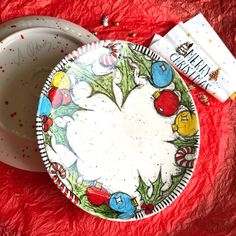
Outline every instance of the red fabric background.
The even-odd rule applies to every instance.
[[[210,96],[210,107],[198,102],[197,95],[201,90],[197,88],[192,91],[199,115],[201,127],[201,148],[198,163],[192,179],[180,197],[162,212],[154,216],[144,220],[126,223],[117,223],[97,218],[82,211],[66,199],[56,188],[46,173],[33,173],[16,169],[0,162],[0,235],[120,235],[145,235],[199,235],[236,235],[236,121],[235,117],[236,111],[236,102],[228,101],[222,104]],[[158,33],[162,35],[172,28],[180,20],[187,20],[201,11],[232,52],[236,56],[235,39],[235,18],[236,12],[235,1],[207,0],[194,1],[190,0],[161,0],[105,1],[97,2],[93,1],[87,2],[80,0],[75,1],[45,0],[38,1],[34,0],[1,0],[0,5],[0,23],[16,17],[30,15],[44,15],[60,17],[81,25],[91,31],[97,31],[99,39],[123,39],[139,43],[148,46],[154,33]],[[106,28],[100,25],[101,15],[107,15],[111,22],[115,20],[121,24],[117,27],[112,25]],[[131,38],[127,35],[132,32],[136,33],[137,37]]]

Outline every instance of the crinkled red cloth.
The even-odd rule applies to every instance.
[[[75,206],[62,195],[50,179],[47,173],[33,173],[16,169],[7,165],[0,163],[0,235],[110,235],[138,235],[162,235],[195,235],[199,236],[204,235],[236,235],[236,118],[236,102],[228,101],[222,104],[210,96],[210,107],[199,102],[196,95],[203,90],[196,88],[192,92],[198,110],[201,128],[201,148],[198,162],[192,179],[180,197],[162,212],[146,219],[134,222],[119,223],[101,219],[88,214]],[[235,18],[236,12],[235,1],[207,0],[190,1],[170,0],[143,1],[139,0],[127,1],[90,1],[86,2],[81,0],[74,1],[46,0],[37,1],[29,0],[1,0],[0,7],[0,23],[13,18],[28,15],[45,15],[64,18],[80,25],[91,31],[97,31],[99,39],[123,39],[139,43],[148,46],[154,33],[163,35],[181,20],[186,21],[201,11],[234,55],[236,54],[235,39]],[[108,15],[110,22],[118,21],[120,26],[111,26],[105,28],[99,24],[103,15]],[[136,37],[130,38],[128,33],[136,33]]]

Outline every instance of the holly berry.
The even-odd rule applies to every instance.
[[[47,132],[52,125],[53,125],[53,122],[51,118],[46,116],[43,116],[43,131],[46,132]]]
[[[147,205],[144,203],[141,205],[141,209],[144,209],[145,214],[147,214],[147,215],[152,213],[154,209],[153,203],[152,205],[151,203]]]
[[[110,195],[106,189],[102,188],[101,189],[94,187],[90,187],[86,190],[86,194],[88,198],[88,200],[91,204],[95,206],[99,206],[103,204],[109,205],[109,203]]]
[[[179,98],[178,98],[177,94],[170,90],[165,90],[161,92],[155,92],[153,96],[155,98],[154,103],[155,108],[158,113],[164,116],[172,116],[177,111],[180,104]]]

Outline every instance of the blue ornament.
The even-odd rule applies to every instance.
[[[40,116],[49,116],[51,112],[52,106],[50,101],[48,97],[44,96],[41,96],[39,102],[37,114]]]
[[[153,64],[152,65],[151,71],[152,75],[152,79],[150,82],[153,86],[159,88],[163,88],[167,86],[172,82],[173,78],[173,73],[172,69],[166,62],[162,61],[158,61]]]
[[[113,194],[112,193],[110,200],[109,199],[109,204],[112,209],[121,213],[118,217],[119,218],[124,219],[128,219],[133,217],[135,213],[136,209],[137,208],[133,205],[131,197],[128,194],[120,192],[118,192]]]

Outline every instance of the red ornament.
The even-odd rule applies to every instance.
[[[71,102],[71,98],[70,91],[66,89],[63,89],[53,88],[49,91],[48,96],[52,104],[52,107],[55,109],[62,105],[66,105],[70,103]]]
[[[180,103],[179,99],[177,95],[177,94],[170,90],[164,90],[160,92],[155,92],[153,96],[155,98],[154,103],[155,108],[158,113],[164,116],[170,116],[174,115],[177,110],[178,110]]]
[[[54,109],[59,107],[62,104],[63,96],[60,90],[61,89],[53,88],[49,91],[48,95],[48,99],[49,98],[52,104],[52,106]]]
[[[108,192],[105,188],[99,188],[101,189],[94,187],[90,187],[86,190],[86,194],[88,198],[88,200],[91,204],[95,206],[99,206],[103,204],[109,205],[110,194]]]
[[[61,92],[63,96],[62,103],[62,105],[66,105],[70,103],[72,99],[71,98],[70,91],[66,89],[61,89]]]

